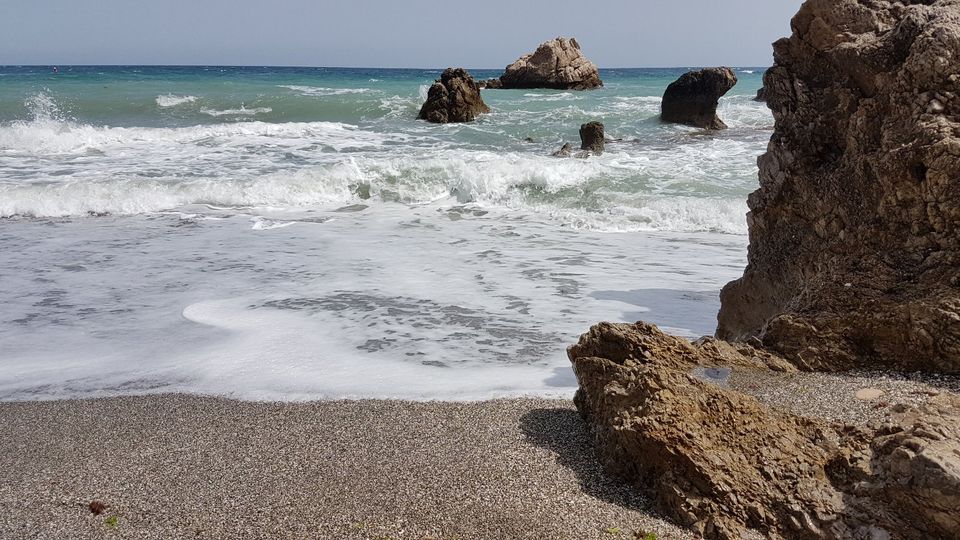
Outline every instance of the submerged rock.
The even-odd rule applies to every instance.
[[[793,368],[785,360],[746,345],[734,345],[709,339],[694,344],[662,333],[655,326],[600,323],[568,350],[580,387],[575,398],[577,408],[593,429],[602,461],[610,471],[630,480],[647,493],[661,512],[709,539],[736,539],[751,528],[767,538],[960,538],[960,400],[953,396],[938,396],[919,408],[899,410],[884,427],[837,426],[770,407],[751,397],[698,379],[691,374],[697,368],[771,369],[787,371]]]
[[[604,132],[604,124],[594,121],[580,125],[579,133],[581,140],[581,150],[588,150],[594,154],[599,155],[603,153],[605,141]]]
[[[489,108],[484,102],[481,96],[479,87],[470,74],[464,68],[448,68],[442,73],[441,77],[429,88],[427,101],[423,105],[417,118],[435,123],[469,122],[473,120],[480,114],[489,112]]]
[[[603,86],[598,68],[582,54],[579,43],[574,38],[558,38],[542,43],[534,53],[525,55],[508,66],[499,80],[505,89],[528,88],[536,88],[585,90]]]
[[[732,69],[724,67],[716,67],[686,73],[669,85],[664,94],[661,106],[661,119],[666,122],[683,124],[706,129],[723,129],[727,127],[716,114],[719,98],[726,94],[737,82],[737,78]]]
[[[960,373],[960,74],[960,1],[946,0],[906,3],[886,1],[807,0],[793,21],[794,35],[774,43],[775,65],[764,75],[768,104],[775,118],[775,130],[766,153],[760,159],[760,188],[749,196],[750,257],[743,277],[723,288],[717,337],[734,340],[758,339],[799,366],[810,369],[841,370],[859,366]]]

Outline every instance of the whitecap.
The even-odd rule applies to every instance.
[[[189,95],[181,96],[170,94],[158,95],[155,100],[158,106],[164,108],[173,107],[184,104],[195,102],[198,98],[195,96]]]
[[[259,114],[264,114],[272,112],[273,108],[267,107],[247,108],[241,104],[241,108],[236,109],[216,110],[205,108],[200,109],[200,112],[214,117],[227,116],[253,116]]]
[[[278,85],[278,87],[291,90],[305,96],[313,96],[317,97],[332,96],[354,94],[363,94],[375,91],[368,88],[339,88],[321,87],[298,85]]]

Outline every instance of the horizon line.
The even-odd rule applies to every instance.
[[[467,70],[486,71],[504,70],[506,67],[469,67],[457,66],[437,67],[383,67],[361,66],[317,66],[302,64],[208,64],[204,63],[196,64],[130,64],[126,63],[90,64],[50,64],[0,64],[0,69],[5,68],[100,67],[207,67],[230,68],[286,68],[317,69],[396,70],[441,70],[453,67],[462,67]],[[716,65],[654,66],[625,66],[597,67],[601,70],[632,69],[691,69],[713,67],[748,68],[758,68],[765,69],[771,67],[770,65],[730,64],[720,64]]]

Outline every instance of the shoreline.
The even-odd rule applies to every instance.
[[[249,402],[184,394],[160,394],[140,396],[0,403],[0,537],[33,538],[356,538],[360,539],[631,538],[636,532],[655,533],[660,540],[693,536],[656,516],[638,493],[603,473],[588,430],[570,401],[531,398],[468,402],[419,402],[374,400],[283,403]],[[87,506],[94,500],[108,505],[103,513],[95,516]]]

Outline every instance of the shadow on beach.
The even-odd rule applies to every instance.
[[[583,491],[590,496],[630,509],[649,511],[650,507],[649,501],[628,484],[606,474],[596,455],[596,450],[588,427],[575,410],[559,408],[553,409],[534,409],[523,416],[520,421],[520,427],[527,440],[538,446],[549,450],[556,454],[557,462],[575,473]]]

